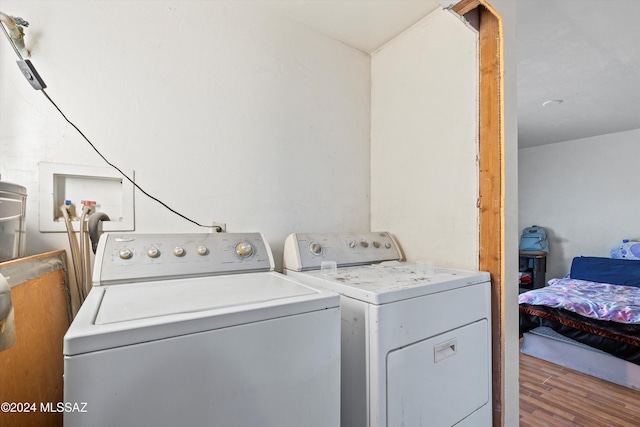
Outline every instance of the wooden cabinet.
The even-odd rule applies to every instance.
[[[10,291],[12,306],[8,320],[0,329],[0,338],[11,333],[14,337],[0,352],[0,402],[12,402],[16,404],[16,412],[0,413],[0,424],[4,427],[23,427],[40,426],[55,427],[63,425],[63,413],[42,409],[41,404],[52,404],[55,410],[57,402],[63,402],[63,337],[70,324],[66,275],[66,256],[63,250],[0,263],[0,272],[7,280],[11,287]]]

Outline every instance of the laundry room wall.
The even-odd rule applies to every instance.
[[[474,270],[478,268],[478,171],[477,166],[478,124],[477,105],[478,87],[477,32],[447,10],[439,9],[372,54],[371,220],[372,230],[389,230],[399,239],[408,260],[431,259],[437,266],[463,268]]]
[[[368,230],[369,218],[370,56],[277,13],[262,2],[210,1],[130,1],[126,2],[28,1],[0,1],[0,11],[27,19],[26,43],[32,54],[31,60],[48,86],[47,93],[108,159],[123,170],[134,170],[136,182],[145,190],[183,214],[203,224],[226,222],[228,231],[263,231],[271,244],[279,267],[285,236],[292,231]],[[0,50],[0,171],[3,180],[27,186],[27,254],[68,247],[65,233],[39,233],[38,224],[38,212],[40,179],[37,166],[41,162],[106,167],[104,162],[41,94],[31,88],[18,69],[12,48],[2,36]],[[187,222],[137,191],[135,195],[135,232],[191,232],[208,231]]]

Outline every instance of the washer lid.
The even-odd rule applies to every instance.
[[[95,325],[101,325],[176,314],[235,307],[318,293],[293,281],[285,281],[274,275],[262,275],[248,274],[240,278],[236,276],[202,278],[188,281],[148,282],[144,285],[112,286],[106,289],[98,309]]]
[[[337,294],[304,286],[293,279],[274,272],[235,275],[140,283],[99,287],[92,289],[65,336],[64,355],[71,355],[106,349],[271,319],[339,306],[339,298]]]
[[[415,264],[392,261],[378,264],[338,268],[336,275],[327,275],[318,270],[301,272],[287,272],[287,274],[313,286],[319,286],[334,292],[369,303],[379,305],[422,296],[490,281],[490,273],[440,268],[436,268],[434,276],[424,277],[416,273]]]

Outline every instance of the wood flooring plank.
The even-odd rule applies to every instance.
[[[521,402],[523,400],[532,404],[536,406],[536,410],[534,413],[539,410],[547,414],[551,414],[559,416],[568,421],[572,421],[574,419],[574,415],[570,412],[561,407],[556,406],[553,401],[550,401],[543,396],[541,396],[538,398],[529,397],[525,396],[526,397],[520,397]]]
[[[520,354],[520,427],[562,427],[569,426],[592,427],[640,427],[640,391],[617,385],[531,356]]]
[[[547,427],[565,427],[571,423],[564,418],[560,418],[556,415],[550,414],[540,410],[536,410],[532,415],[537,419],[538,419],[541,425]]]

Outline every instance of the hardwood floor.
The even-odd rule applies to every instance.
[[[569,426],[592,427],[640,427],[640,391],[630,389],[553,364],[524,354],[520,354],[520,427],[564,427]]]

